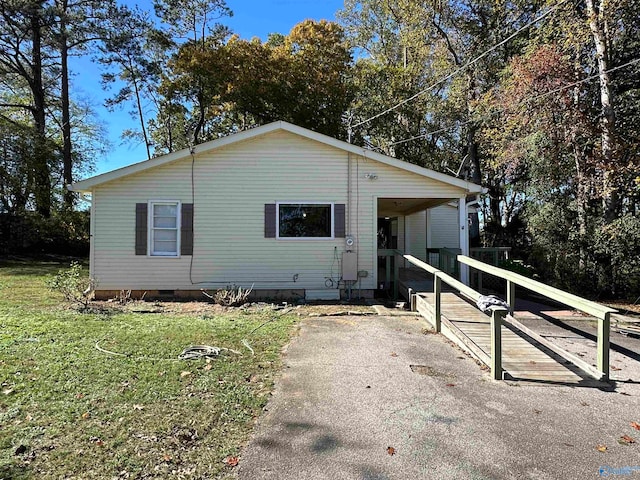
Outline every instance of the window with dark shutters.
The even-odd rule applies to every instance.
[[[194,225],[193,221],[194,213],[194,204],[181,204],[177,202],[164,202],[137,203],[135,213],[135,255],[147,255],[151,246],[151,256],[178,256],[176,230],[179,221],[179,255],[193,255]],[[149,225],[149,205],[151,205],[152,223]],[[180,206],[179,214],[176,208]]]
[[[315,203],[298,204],[294,203],[277,202],[276,204],[264,204],[264,238],[274,238],[293,239],[298,238],[321,239],[344,238],[346,233],[345,216],[345,204]]]

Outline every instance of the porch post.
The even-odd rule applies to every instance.
[[[459,221],[459,244],[462,255],[469,256],[469,246],[468,223],[468,216],[467,211],[466,196],[460,196],[458,205]],[[464,264],[460,264],[460,281],[468,286],[469,283],[469,267]]]

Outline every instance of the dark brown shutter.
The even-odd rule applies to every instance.
[[[194,208],[193,204],[187,203],[183,203],[181,206],[181,255],[193,255],[193,220]]]
[[[337,238],[345,238],[345,204],[334,204],[334,236]]]
[[[136,215],[135,238],[135,255],[147,255],[148,237],[148,231],[147,227],[148,219],[147,203],[136,203]]]
[[[276,238],[276,204],[264,204],[264,238]]]

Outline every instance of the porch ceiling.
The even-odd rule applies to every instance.
[[[427,198],[378,198],[378,217],[389,217],[409,215],[415,213],[458,199]]]

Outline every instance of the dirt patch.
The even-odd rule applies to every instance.
[[[121,303],[117,301],[92,301],[92,306],[99,310],[127,313],[176,314],[217,315],[236,312],[257,313],[275,312],[296,314],[300,316],[362,315],[377,314],[371,306],[336,303],[332,304],[316,304],[294,305],[283,303],[277,304],[261,302],[248,303],[239,307],[225,307],[212,303],[200,301],[181,302],[167,301],[148,301],[132,300],[125,303]]]

